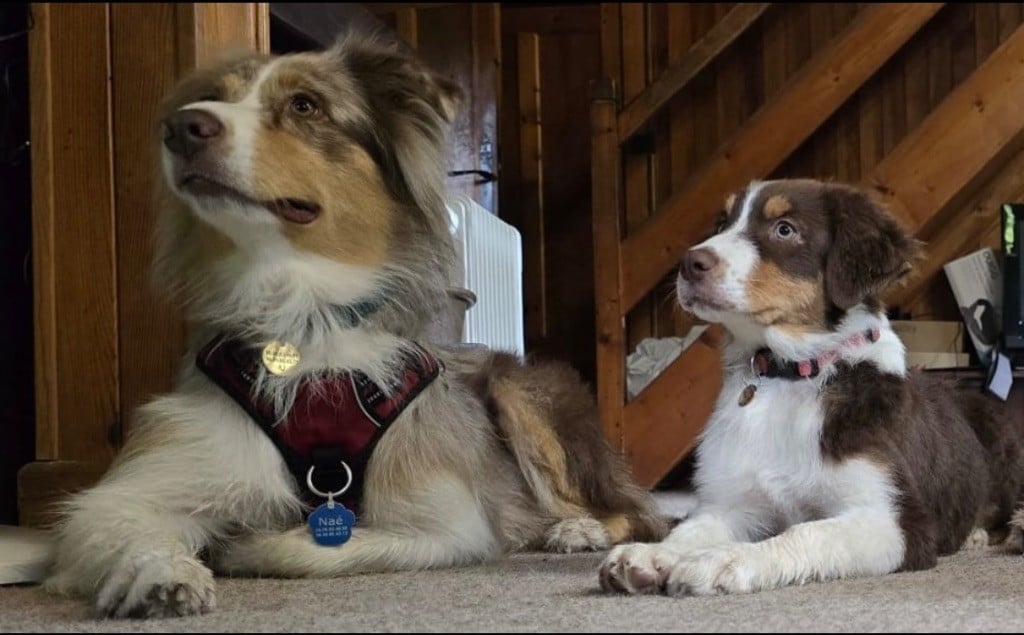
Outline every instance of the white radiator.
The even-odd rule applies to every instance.
[[[521,355],[525,355],[522,278],[522,261],[521,238],[517,230],[466,196],[459,195],[448,198],[446,204],[450,213],[452,231],[458,256],[452,284],[468,289],[476,295],[476,304],[466,312],[462,342],[483,344],[493,349],[510,351]]]

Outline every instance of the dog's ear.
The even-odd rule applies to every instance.
[[[837,307],[846,310],[867,299],[876,297],[893,284],[903,279],[912,269],[913,262],[920,256],[922,243],[907,234],[881,204],[856,188],[846,186],[834,185],[828,187],[824,194],[824,202],[830,216],[832,244],[826,258],[824,277],[827,297]]]
[[[331,50],[347,73],[356,81],[366,101],[366,116],[372,120],[373,142],[378,149],[377,157],[386,182],[399,200],[412,203],[425,213],[424,217],[435,234],[447,236],[449,219],[444,207],[447,134],[462,102],[463,92],[457,84],[436,73],[399,43],[358,34],[350,34],[341,38]]]

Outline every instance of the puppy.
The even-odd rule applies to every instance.
[[[699,505],[662,543],[618,546],[608,556],[598,572],[602,587],[631,593],[708,594],[750,592],[812,581],[932,568],[938,556],[956,551],[968,539],[985,542],[985,529],[1003,536],[1021,485],[1020,430],[999,418],[983,394],[944,385],[928,374],[907,371],[904,347],[891,328],[877,298],[908,273],[919,249],[879,204],[851,186],[808,180],[757,181],[728,199],[713,236],[686,252],[679,270],[676,293],[682,307],[711,322],[722,323],[729,335],[723,351],[724,382],[716,407],[700,438],[694,479]]]
[[[311,577],[460,565],[497,557],[510,550],[538,547],[563,552],[605,548],[624,540],[658,540],[668,531],[647,493],[630,481],[625,466],[600,436],[594,401],[573,370],[558,364],[524,364],[509,354],[434,345],[424,339],[429,322],[443,308],[453,250],[443,198],[445,134],[461,100],[458,88],[392,46],[352,35],[325,52],[236,58],[187,77],[167,100],[162,112],[162,213],[157,234],[156,285],[185,304],[190,344],[175,390],[139,408],[124,448],[99,484],[69,500],[57,533],[56,559],[46,589],[90,597],[100,616],[196,615],[214,606],[214,574]],[[304,519],[312,506],[359,491],[356,529],[332,519],[324,540],[351,538],[341,546],[318,545]]]

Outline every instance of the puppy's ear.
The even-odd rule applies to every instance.
[[[913,263],[920,255],[922,243],[907,234],[881,204],[871,198],[864,192],[848,186],[829,186],[824,195],[825,204],[830,216],[832,243],[825,262],[825,284],[827,297],[837,307],[846,310],[868,298],[876,297],[911,271]]]

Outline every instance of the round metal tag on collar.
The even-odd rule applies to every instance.
[[[300,353],[296,346],[287,342],[275,341],[271,341],[263,347],[261,357],[264,365],[268,371],[276,375],[286,375],[300,362]]]

